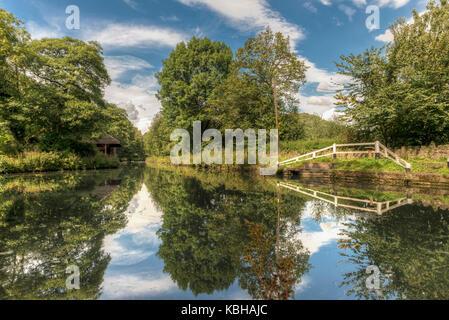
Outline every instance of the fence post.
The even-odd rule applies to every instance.
[[[379,141],[376,141],[375,144],[375,159],[379,159],[380,157],[380,152]]]
[[[334,142],[333,147],[333,159],[336,159],[337,158],[336,149],[336,145]],[[449,165],[449,158],[448,160],[448,167]]]
[[[407,173],[411,172],[411,167],[410,163],[406,163],[406,171]],[[449,161],[448,164],[449,166]]]
[[[316,152],[313,152],[313,159],[317,158],[316,157]]]
[[[447,160],[447,166],[449,169],[449,157]]]

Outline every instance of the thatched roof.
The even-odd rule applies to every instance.
[[[121,145],[120,141],[113,137],[109,135],[104,135],[106,136],[103,136],[98,140],[96,142],[97,145],[105,145],[103,144],[112,145]]]

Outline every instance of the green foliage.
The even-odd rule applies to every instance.
[[[92,172],[88,175],[74,172],[39,175],[2,176],[0,187],[0,259],[0,299],[26,300],[31,299],[97,299],[101,296],[104,273],[111,258],[102,246],[106,236],[114,233],[126,226],[127,219],[124,213],[134,194],[141,188],[143,177],[142,168],[124,168],[120,170]],[[67,273],[66,268],[71,265],[80,267],[80,290],[68,290],[66,286]]]
[[[348,238],[346,242],[346,251],[342,254],[350,262],[358,266],[355,271],[345,274],[345,278],[341,285],[349,286],[348,294],[355,294],[358,299],[400,299],[417,300],[438,299],[447,300],[449,296],[449,271],[447,267],[449,263],[448,249],[449,217],[447,210],[437,210],[427,206],[404,206],[386,213],[378,218],[359,218],[349,223],[347,230],[343,231],[343,235]],[[379,266],[380,274],[381,290],[371,290],[366,287],[366,268],[369,264]]]
[[[304,62],[300,60],[290,47],[290,37],[284,37],[281,32],[273,33],[268,26],[265,31],[259,33],[257,37],[248,39],[245,43],[244,47],[239,49],[236,54],[236,64],[247,76],[254,77],[259,86],[263,86],[263,90],[268,93],[273,94],[273,86],[277,88],[278,97],[292,110],[296,112],[297,102],[296,95],[301,85],[305,83],[305,77],[306,67]]]
[[[161,87],[157,95],[162,105],[161,113],[164,119],[165,133],[165,142],[169,142],[169,134],[173,129],[182,128],[192,131],[192,127],[193,121],[198,120],[203,121],[202,127],[204,131],[211,125],[205,115],[205,109],[207,106],[207,101],[213,90],[228,75],[233,56],[232,51],[225,43],[217,41],[212,41],[208,38],[200,39],[193,37],[187,44],[183,42],[178,44],[167,59],[163,60],[163,69],[155,75]]]
[[[165,148],[164,127],[163,119],[161,113],[157,113],[155,116],[147,133],[145,133],[143,137],[145,146],[145,150],[148,156],[160,156],[164,155],[169,154],[169,150],[166,150]]]
[[[9,173],[41,172],[48,171],[91,169],[118,168],[119,164],[119,160],[113,157],[109,157],[102,154],[96,154],[95,156],[82,158],[75,154],[56,152],[50,152],[46,153],[42,152],[27,152],[18,156],[8,156],[0,155],[0,174]]]
[[[126,112],[114,105],[109,105],[107,109],[104,112],[105,125],[101,131],[116,138],[121,142],[121,147],[117,149],[118,157],[122,160],[145,160],[145,150],[143,134],[128,120]]]
[[[440,144],[449,143],[449,88],[447,84],[449,80],[448,55],[449,57],[449,3],[445,0],[441,0],[439,6],[434,0],[427,3],[427,11],[420,15],[413,10],[413,23],[408,23],[403,19],[398,20],[391,28],[395,40],[385,48],[367,50],[363,54],[343,56],[337,66],[341,74],[349,76],[353,79],[336,97],[340,105],[346,107],[345,117],[357,130],[359,140],[365,141],[378,139],[390,146],[415,145],[427,145],[433,142]]]
[[[342,141],[334,138],[320,138],[322,139],[305,140],[285,141],[281,141],[281,149],[283,155],[290,153],[294,153],[298,155],[307,153],[327,147],[331,146],[334,143],[338,143]]]
[[[274,33],[268,28],[256,37],[248,39],[243,48],[238,49],[234,61],[231,49],[223,43],[204,39],[192,38],[188,44],[181,43],[171,52],[169,58],[163,61],[163,69],[156,75],[162,89],[157,93],[162,105],[162,111],[154,120],[144,139],[147,153],[153,156],[168,155],[173,144],[168,140],[172,130],[181,128],[192,132],[192,123],[196,120],[202,121],[202,129],[215,128],[224,132],[225,129],[275,129],[274,94],[273,85],[276,81],[280,129],[280,138],[287,140],[301,139],[304,135],[303,123],[295,116],[298,111],[298,100],[294,97],[305,80],[306,65],[291,50],[289,38],[279,33]]]
[[[0,154],[16,154],[27,150],[54,151],[75,154],[82,157],[95,157],[94,140],[104,134],[112,134],[121,141],[123,148],[119,150],[119,157],[128,160],[142,160],[144,156],[142,135],[126,117],[126,113],[115,106],[107,104],[104,98],[104,89],[111,82],[104,64],[102,47],[96,42],[86,42],[68,37],[53,39],[31,40],[22,23],[11,14],[0,8]]]
[[[175,170],[169,171],[157,169],[149,169],[145,177],[145,183],[155,203],[163,213],[163,222],[158,234],[162,242],[157,255],[164,260],[164,272],[168,273],[182,290],[191,290],[195,295],[228,289],[237,279],[244,290],[250,288],[250,294],[257,297],[259,288],[253,286],[255,279],[252,271],[243,258],[245,254],[245,245],[249,243],[250,237],[245,220],[264,224],[267,230],[276,230],[276,194],[273,185],[256,177],[222,173],[213,173],[184,168],[186,171]],[[290,200],[291,195],[286,195],[286,204],[282,206],[281,213],[283,218],[280,227],[280,237],[288,240],[289,225],[297,225],[299,217],[299,208],[304,203]],[[308,255],[302,255],[304,259],[295,268],[300,270],[307,263]]]
[[[337,119],[326,120],[317,115],[314,115],[305,113],[301,113],[296,116],[303,123],[305,134],[305,139],[308,140],[326,139],[335,140],[346,140],[347,131],[348,129],[345,124]]]

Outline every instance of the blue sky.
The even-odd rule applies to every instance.
[[[178,42],[188,40],[193,36],[209,38],[226,42],[234,51],[268,25],[274,30],[290,36],[292,45],[297,54],[309,67],[307,74],[307,83],[298,94],[303,112],[320,114],[326,118],[332,115],[335,84],[348,80],[336,74],[335,62],[341,54],[358,53],[371,46],[379,47],[389,40],[388,26],[399,17],[411,18],[411,10],[425,11],[426,0],[228,0],[0,0],[0,7],[13,13],[23,21],[33,38],[70,36],[86,40],[97,40],[103,45],[106,64],[113,81],[105,93],[108,100],[127,110],[130,120],[144,133],[161,106],[155,96],[159,86],[153,75],[162,67],[162,59],[166,58]],[[66,9],[71,4],[80,8],[80,30],[70,30],[66,29]],[[368,30],[364,23],[369,15],[365,13],[368,5],[377,5],[380,10],[380,25],[378,30]]]

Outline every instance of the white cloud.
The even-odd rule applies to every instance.
[[[105,56],[105,65],[111,78],[112,79],[116,79],[125,73],[129,71],[134,71],[153,68],[153,66],[146,61],[142,59],[132,56],[127,55],[123,56]]]
[[[105,89],[105,97],[107,101],[117,104],[129,110],[135,109],[138,114],[137,119],[130,119],[137,128],[143,133],[147,131],[155,114],[159,111],[161,106],[159,100],[155,97],[158,87],[157,80],[152,76],[148,76],[136,75],[129,84],[114,81]],[[129,106],[131,103],[132,107]]]
[[[137,7],[137,3],[135,1],[131,0],[123,0],[125,3],[133,9],[136,9]]]
[[[311,2],[308,1],[304,3],[303,6],[308,10],[314,13],[317,13],[318,10],[317,9]]]
[[[331,117],[329,114],[330,110],[335,109],[335,100],[332,93],[333,93],[344,83],[350,81],[349,77],[334,72],[330,72],[324,69],[317,68],[315,64],[306,58],[299,57],[304,60],[308,69],[306,73],[306,77],[307,83],[318,83],[316,90],[319,92],[328,93],[323,95],[305,96],[299,93],[300,107],[301,111],[306,113],[317,114],[323,116]]]
[[[122,275],[105,276],[103,284],[103,291],[104,295],[107,299],[134,298],[145,296],[146,297],[154,296],[162,293],[166,293],[177,289],[177,285],[171,280],[169,276],[164,276],[162,275],[156,278],[151,274],[140,274],[136,275],[130,274],[120,274]]]
[[[162,16],[160,17],[162,21],[167,22],[176,22],[181,20],[176,16],[174,15],[170,16]]]
[[[326,120],[330,120],[334,118],[335,115],[337,115],[337,110],[334,106],[334,108],[332,108],[322,113],[322,118]]]
[[[343,11],[348,18],[350,22],[351,21],[353,16],[356,12],[356,10],[348,6],[341,4],[338,6],[339,10]]]
[[[141,190],[133,197],[125,213],[128,220],[126,227],[113,235],[108,235],[103,242],[103,248],[112,258],[111,263],[115,265],[130,265],[138,263],[146,259],[155,253],[160,243],[160,240],[156,233],[161,224],[161,212],[157,210],[154,204],[150,199],[150,195],[145,185],[143,185]],[[124,238],[131,239],[132,243],[130,246],[129,240],[123,241]]]
[[[375,37],[375,40],[386,43],[391,42],[394,40],[394,36],[390,29],[387,29],[385,32]],[[414,18],[412,17],[406,20],[407,25],[408,24],[412,24],[414,22]],[[420,15],[424,14],[427,10],[423,10],[423,11],[417,13]]]
[[[295,43],[305,37],[302,29],[298,26],[289,22],[276,11],[272,10],[266,0],[228,0],[224,1],[208,0],[177,0],[180,2],[188,6],[203,5],[229,19],[231,25],[241,30],[248,31],[254,30],[259,31],[268,26],[274,31],[283,33],[290,36],[292,46],[294,47]]]
[[[394,40],[394,36],[390,29],[388,29],[383,33],[375,37],[375,40],[386,43],[391,42]]]
[[[317,105],[328,106],[332,104],[333,102],[333,101],[332,97],[328,96],[312,96],[307,99],[307,103],[313,105]]]
[[[103,46],[115,48],[120,47],[139,47],[162,46],[174,47],[178,43],[186,40],[187,38],[186,34],[177,31],[169,28],[163,28],[155,26],[143,25],[131,25],[110,23],[104,27],[100,27],[88,30],[85,34],[86,40],[94,40],[100,42]]]
[[[132,56],[127,55],[125,56],[105,56],[105,64],[112,81],[111,85],[106,88],[105,93],[106,100],[115,104],[126,111],[129,119],[141,132],[145,133],[148,129],[153,117],[160,109],[160,104],[158,100],[155,96],[158,86],[157,81],[153,75],[147,76],[140,74],[147,69],[154,67],[145,60]],[[123,83],[118,80],[121,76],[130,71],[142,72],[133,77],[131,83]]]
[[[34,40],[39,40],[45,38],[54,38],[61,37],[62,35],[59,29],[54,27],[48,27],[40,25],[34,21],[30,21],[26,24],[26,28],[29,33]]]
[[[383,7],[387,6],[390,7],[397,9],[407,4],[410,0],[378,0],[374,2],[378,5],[378,6]],[[356,5],[357,7],[361,7],[365,5],[367,5],[367,0],[352,0],[352,3]],[[328,6],[332,5],[332,4],[331,0],[320,0],[320,2],[324,5]]]
[[[352,1],[357,7],[361,7],[366,5],[367,3],[367,1],[365,0],[354,0]]]
[[[334,103],[335,101],[332,95],[314,96],[307,96],[299,95],[300,104],[300,108],[302,112],[312,114],[316,114],[322,116],[327,112],[335,107]]]
[[[335,92],[339,84],[343,84],[351,79],[347,76],[341,75],[335,72],[330,72],[324,69],[317,68],[315,64],[306,58],[304,57],[300,57],[305,63],[308,68],[306,72],[306,79],[308,83],[318,83],[317,91],[326,92]]]
[[[397,9],[407,4],[410,0],[378,0],[377,2],[380,7],[387,6]]]

